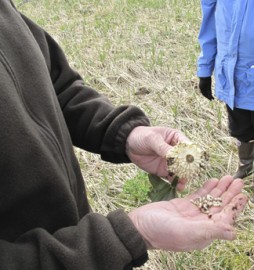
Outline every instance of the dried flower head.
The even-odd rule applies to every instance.
[[[208,160],[208,156],[207,152],[201,149],[197,144],[191,142],[189,143],[180,143],[173,148],[166,156],[169,171],[169,175],[176,175],[176,176],[190,179],[198,175],[206,168],[206,164]]]

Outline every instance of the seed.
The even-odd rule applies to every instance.
[[[199,197],[193,200],[190,201],[199,208],[202,213],[209,214],[209,209],[214,206],[217,207],[221,206],[222,204],[222,198],[218,197],[215,198],[209,194],[203,197]]]

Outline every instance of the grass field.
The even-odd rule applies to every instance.
[[[131,103],[142,108],[149,116],[153,125],[166,125],[182,130],[188,137],[209,151],[210,159],[210,167],[203,177],[189,183],[185,193],[189,193],[199,187],[203,181],[212,177],[219,178],[226,174],[233,174],[237,167],[237,151],[234,140],[228,135],[227,120],[224,105],[217,100],[210,102],[201,96],[197,87],[196,62],[199,52],[197,38],[201,16],[199,4],[199,0],[85,0],[30,0],[25,1],[15,0],[19,10],[35,21],[49,32],[62,46],[72,66],[80,72],[87,84],[108,96],[115,105]],[[87,184],[90,202],[95,211],[105,214],[119,207],[129,210],[149,201],[147,194],[149,185],[146,174],[133,165],[114,165],[101,161],[99,156],[75,149]],[[185,253],[176,253],[157,251],[149,251],[150,261],[140,269],[215,270],[248,270],[254,268],[254,244],[253,229],[254,214],[252,209],[247,208],[238,220],[236,226],[238,233],[237,239],[232,242],[217,241],[205,250]],[[246,181],[245,192],[249,193],[252,185],[251,176]]]

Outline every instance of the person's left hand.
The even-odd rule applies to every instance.
[[[168,171],[167,164],[165,157],[168,152],[177,144],[181,142],[189,142],[190,140],[183,134],[178,130],[170,128],[164,127],[150,127],[140,126],[133,129],[127,139],[126,150],[127,154],[131,161],[139,167],[147,172],[167,179],[172,182],[172,177],[168,175]],[[188,179],[181,178],[178,180],[177,189],[179,190],[183,190]]]
[[[185,198],[178,198],[168,201],[164,201],[152,203],[142,206],[130,212],[129,216],[135,226],[145,241],[148,249],[159,249],[173,251],[184,251],[199,250],[204,248],[211,244],[215,239],[230,240],[235,239],[236,233],[233,226],[236,218],[243,210],[248,200],[247,196],[241,193],[243,186],[243,181],[239,179],[234,180],[232,176],[224,176],[221,180],[213,179],[209,180],[198,190]],[[223,204],[219,207],[211,207],[209,215],[202,213],[198,207],[190,201],[209,194],[214,197],[221,197]]]

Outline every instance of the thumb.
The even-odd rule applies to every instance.
[[[205,232],[205,236],[206,240],[212,240],[212,241],[217,239],[226,240],[234,240],[236,236],[236,233],[233,227],[228,224],[222,223],[224,222],[220,222],[214,223],[216,222],[211,221],[210,226],[207,226]]]
[[[161,130],[161,133],[156,136],[153,137],[153,141],[154,149],[153,149],[159,156],[164,157],[171,151],[174,146],[182,142],[186,143],[190,143],[191,142],[189,138],[185,136],[186,135],[176,129],[168,128]]]
[[[159,156],[163,158],[165,158],[167,154],[173,147],[166,142],[165,142],[164,138],[160,135],[156,136],[151,137],[151,140],[150,145],[153,151]]]
[[[214,232],[214,239],[229,240],[234,240],[236,236],[236,233],[233,227],[229,225],[221,224],[221,226],[215,226],[217,227]]]

